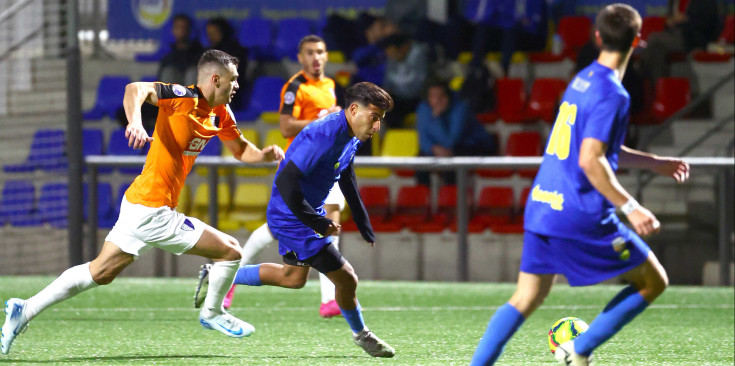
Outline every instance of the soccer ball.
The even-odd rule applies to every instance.
[[[549,347],[552,354],[555,353],[558,346],[577,337],[589,328],[588,324],[584,321],[575,317],[565,317],[555,322],[549,331],[548,338]]]

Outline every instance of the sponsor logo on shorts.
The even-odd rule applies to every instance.
[[[293,92],[289,91],[284,94],[284,104],[293,104],[295,100],[295,95]]]
[[[194,231],[195,228],[194,227],[193,223],[187,218],[186,220],[185,218],[183,225],[182,223],[181,229],[184,231]]]
[[[186,88],[182,86],[177,84],[178,85],[173,85],[172,90],[175,95],[180,96],[184,96],[186,93]]]
[[[619,258],[622,260],[628,260],[630,257],[630,252],[626,247],[627,242],[626,241],[623,237],[616,237],[612,242],[611,244],[615,252],[619,253]]]

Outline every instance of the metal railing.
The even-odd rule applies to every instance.
[[[436,171],[454,171],[456,175],[457,193],[457,208],[458,280],[465,281],[469,280],[468,261],[468,233],[469,211],[467,203],[468,171],[480,169],[518,169],[539,167],[543,157],[461,157],[447,158],[425,157],[398,158],[393,157],[355,157],[355,167],[375,167],[395,169],[410,169]],[[91,259],[97,252],[96,234],[98,225],[97,210],[97,168],[103,166],[121,167],[126,166],[143,166],[146,157],[112,156],[87,156],[85,161],[88,168],[89,200],[90,204],[88,224],[88,236],[85,247],[86,256]],[[224,167],[242,167],[251,168],[274,167],[276,163],[245,164],[230,157],[216,157],[204,156],[197,159],[195,165],[208,167],[209,201],[208,211],[211,226],[217,227],[218,223],[217,204],[210,204],[218,201],[217,187],[219,178],[217,169]],[[716,169],[722,171],[732,171],[735,167],[735,158],[714,158],[690,157],[685,159],[694,170],[703,169]],[[719,245],[720,251],[721,284],[729,285],[729,234],[727,226],[721,224]],[[719,200],[718,207],[722,222],[732,215],[732,207]],[[718,180],[718,193],[729,188],[720,187],[728,183]]]

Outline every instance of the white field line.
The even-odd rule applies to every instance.
[[[389,312],[416,311],[427,311],[431,312],[440,311],[489,311],[496,310],[499,306],[432,306],[428,307],[410,306],[398,306],[396,307],[363,307],[363,311]],[[191,312],[199,310],[192,307],[167,307],[163,308],[151,307],[142,308],[130,307],[119,308],[89,307],[82,308],[60,308],[48,309],[52,312],[102,312],[106,311],[117,312],[147,312],[170,311]],[[735,308],[735,304],[660,304],[662,305],[652,304],[648,309],[670,310],[689,309],[731,309]],[[242,307],[234,306],[232,310],[241,311],[313,311],[313,306],[305,307]],[[594,305],[548,305],[537,309],[542,311],[546,309],[551,310],[601,309],[601,306]]]

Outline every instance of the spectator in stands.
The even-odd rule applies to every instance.
[[[378,85],[382,85],[385,72],[386,57],[385,53],[381,47],[381,42],[387,37],[398,32],[398,27],[394,24],[386,19],[381,17],[374,17],[368,14],[362,14],[356,24],[362,24],[359,29],[364,29],[365,44],[355,49],[352,53],[351,57],[358,69],[353,79],[352,83],[367,81]]]
[[[173,17],[171,32],[174,38],[170,52],[161,59],[157,75],[159,80],[169,83],[175,83],[185,85],[192,85],[196,83],[197,75],[197,63],[204,50],[202,46],[193,35],[193,22],[191,18],[184,14],[179,14]]]
[[[406,116],[415,111],[421,99],[421,94],[428,74],[429,60],[427,47],[423,44],[414,41],[404,33],[396,33],[385,38],[381,43],[387,57],[387,63],[383,83],[384,89],[390,93],[395,102],[395,108],[386,118],[386,124],[388,128],[396,128],[405,127],[403,123]]]
[[[241,90],[247,90],[246,73],[247,73],[248,49],[240,45],[236,36],[234,29],[227,19],[221,17],[217,17],[209,20],[206,25],[206,34],[210,45],[210,49],[220,50],[238,58],[240,63],[237,69],[239,76],[238,80]],[[230,104],[233,109],[245,108],[245,99],[246,93],[236,93]]]
[[[423,156],[450,157],[455,156],[489,156],[497,154],[497,143],[495,137],[489,134],[470,112],[467,103],[459,97],[456,93],[452,93],[447,84],[440,81],[432,81],[426,91],[425,100],[418,106],[417,115],[417,128],[419,137],[420,153]],[[417,172],[417,179],[419,184],[429,184],[427,172]],[[454,172],[448,172],[443,175],[445,183],[450,184],[454,183]]]
[[[653,83],[660,77],[665,77],[669,75],[669,58],[671,54],[681,52],[688,53],[696,49],[705,49],[710,42],[716,41],[722,27],[724,19],[723,3],[718,0],[669,0],[669,16],[666,22],[667,27],[664,31],[651,34],[648,38],[648,44],[645,50],[641,53],[640,58],[641,65],[645,74],[652,79]]]
[[[504,76],[507,76],[513,53],[519,49],[528,51],[533,50],[542,50],[546,45],[548,19],[546,1],[542,0],[470,0],[465,7],[465,17],[477,25],[472,42],[473,57],[471,63],[472,68],[476,68],[481,66],[488,50],[501,50],[501,65]]]

